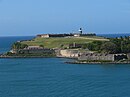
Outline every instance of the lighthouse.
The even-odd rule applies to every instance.
[[[82,28],[80,28],[79,31],[80,34],[82,34]]]

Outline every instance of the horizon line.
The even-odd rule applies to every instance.
[[[35,37],[39,34],[35,35],[4,35],[0,36],[1,37]],[[125,32],[127,33],[94,33],[97,35],[103,35],[116,34],[120,34],[118,35],[123,34],[130,34],[130,32]],[[49,33],[52,34],[56,34],[54,33]],[[42,33],[45,34],[47,33]],[[47,34],[49,34],[48,32]],[[60,34],[61,34],[61,33],[60,32]]]

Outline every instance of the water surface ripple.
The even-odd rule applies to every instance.
[[[25,59],[0,59],[0,93],[1,97],[129,97],[130,95],[130,65],[95,65],[89,65],[67,64],[63,63],[68,59],[48,58],[33,58],[31,59],[27,58]]]

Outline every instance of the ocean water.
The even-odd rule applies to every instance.
[[[19,58],[15,59],[13,58],[11,59],[0,59],[0,97],[130,97],[130,65],[122,65],[124,64],[117,65],[113,64],[109,65],[99,65],[95,64],[93,65],[69,64],[63,63],[71,59],[57,58]],[[10,48],[11,47],[9,47],[13,41],[17,41],[20,39],[30,39],[31,37],[26,38],[24,37],[6,37],[5,42],[3,38],[1,43],[1,37],[0,39],[0,50],[2,47],[4,52]]]
[[[122,33],[116,34],[111,34],[107,33],[109,34],[98,34],[96,35],[101,36],[109,38],[113,38],[123,36],[121,37],[130,36],[130,33],[122,34],[124,33],[120,34]]]
[[[11,48],[11,46],[14,42],[24,40],[29,40],[35,37],[33,36],[18,36],[20,37],[16,36],[18,37],[0,37],[0,53],[3,53],[9,51]]]

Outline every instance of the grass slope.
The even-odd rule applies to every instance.
[[[76,37],[62,38],[36,38],[31,41],[24,41],[21,43],[26,44],[30,46],[35,46],[44,45],[45,48],[60,48],[62,44],[63,45],[65,46],[63,47],[67,47],[69,43],[70,44],[75,42],[76,43],[88,43],[94,41],[109,41],[109,40],[102,37],[96,37],[98,36],[94,37],[96,36],[92,37]]]

